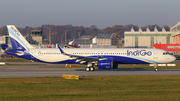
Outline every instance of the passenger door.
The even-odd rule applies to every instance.
[[[158,51],[159,50],[155,49],[153,51],[153,58],[158,58]]]

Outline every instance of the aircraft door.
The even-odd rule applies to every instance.
[[[158,58],[158,51],[159,50],[155,49],[153,51],[153,58]]]
[[[42,56],[42,52],[41,51],[37,51],[38,53],[37,52],[38,56]]]
[[[33,51],[32,49],[32,53],[33,55],[31,55],[31,58],[35,58],[34,55],[36,55],[37,55],[36,50],[35,48]]]
[[[72,51],[68,51],[68,55],[69,54],[73,55],[73,52]]]

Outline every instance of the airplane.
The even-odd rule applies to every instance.
[[[172,62],[176,60],[176,58],[165,50],[150,48],[108,48],[110,49],[102,48],[61,48],[58,44],[58,48],[35,48],[31,46],[18,30],[14,25],[7,25],[7,27],[12,46],[12,49],[5,50],[6,55],[7,54],[26,59],[33,61],[56,64],[85,64],[88,66],[84,69],[88,72],[89,71],[93,71],[95,70],[95,66],[98,66],[99,69],[116,69],[118,68],[118,64],[154,64],[154,71],[158,71],[157,66],[157,64],[161,64],[168,63]]]

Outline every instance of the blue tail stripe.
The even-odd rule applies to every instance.
[[[63,54],[65,52],[60,48],[59,44],[58,47],[61,53]]]
[[[16,44],[16,45],[14,44],[13,48],[14,47],[18,47],[16,49],[19,47],[15,46],[18,44],[17,43],[20,45],[25,49],[26,48],[26,49],[30,51],[30,50],[24,43],[13,31],[8,28],[9,33],[12,35],[25,46],[25,48],[23,46],[19,43],[16,41],[15,40]],[[13,44],[12,43],[12,45],[13,45]]]
[[[11,43],[13,49],[17,49],[26,50],[22,45],[17,42],[17,41],[10,37]]]

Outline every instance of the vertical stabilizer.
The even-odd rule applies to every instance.
[[[22,35],[17,29],[14,25],[7,25],[7,27],[9,34],[12,46],[13,49],[17,49],[26,50],[30,51],[30,48],[33,48]]]

